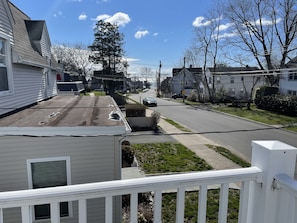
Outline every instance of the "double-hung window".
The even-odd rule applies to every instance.
[[[51,187],[62,186],[70,185],[70,157],[56,157],[58,158],[34,159],[28,160],[27,162],[29,181],[29,187],[32,189]],[[50,204],[43,204],[41,205],[35,205],[33,211],[33,215],[35,218],[35,220],[50,219]],[[68,202],[60,202],[60,217],[66,217],[71,215],[71,204]]]
[[[7,40],[4,39],[0,37],[0,92],[4,91],[8,91],[9,89],[8,75],[7,62],[7,57],[8,51],[6,46]]]

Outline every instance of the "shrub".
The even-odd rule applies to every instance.
[[[255,102],[255,103],[260,109],[261,105],[261,104],[264,99],[263,97],[278,94],[279,89],[276,87],[264,86],[262,87],[256,91]]]
[[[273,112],[279,113],[280,114],[294,117],[297,116],[297,97],[295,96],[281,95],[270,95],[266,96],[263,96],[256,104],[258,108]]]
[[[197,101],[197,97],[195,92],[193,90],[187,98],[188,101],[196,102]]]

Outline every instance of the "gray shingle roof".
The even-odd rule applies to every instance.
[[[9,1],[9,5],[14,21],[12,21],[14,41],[13,50],[17,54],[18,60],[13,62],[29,64],[40,67],[45,67],[49,65],[46,58],[42,56],[32,44],[30,37],[34,38],[38,38],[42,31],[44,24],[45,26],[45,21],[38,21],[38,23],[33,23],[33,21],[25,14]]]

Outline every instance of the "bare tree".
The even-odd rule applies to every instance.
[[[90,51],[82,44],[77,43],[72,45],[70,44],[63,43],[63,44],[54,45],[51,49],[54,56],[56,60],[63,64],[66,71],[72,72],[76,72],[82,75],[90,75],[93,67],[93,65],[89,60]]]
[[[233,34],[233,38],[229,38],[231,44],[246,53],[252,54],[261,69],[275,69],[275,62],[274,58],[280,58],[279,61],[278,68],[282,68],[288,59],[296,50],[296,25],[297,19],[296,8],[297,4],[296,0],[225,0],[220,7],[223,17],[227,23],[232,24]],[[269,78],[270,84],[275,82],[275,78]]]
[[[206,20],[200,24],[196,26],[194,30],[195,34],[192,46],[190,52],[192,52],[187,54],[192,56],[190,57],[196,59],[200,58],[202,65],[202,74],[203,72],[202,82],[209,96],[209,101],[213,101],[215,94],[214,89],[211,90],[206,75],[206,71],[207,67],[213,66],[215,68],[217,63],[217,59],[220,46],[219,43],[221,41],[220,36],[220,29],[221,19],[219,13],[215,10],[210,10],[208,18],[201,17],[201,20]]]
[[[152,77],[153,73],[151,69],[152,68],[146,67],[142,67],[140,73],[141,71],[141,76],[146,80],[144,81],[148,81],[148,79]]]

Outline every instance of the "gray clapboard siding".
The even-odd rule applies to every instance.
[[[9,20],[9,15],[7,13],[6,8],[7,10],[7,5],[3,5],[6,4],[1,0],[0,1],[0,34],[4,34],[9,36],[11,43],[13,38],[12,35],[13,35],[12,31],[12,27]]]
[[[0,191],[6,191],[28,189],[27,159],[62,157],[69,156],[71,169],[71,184],[77,184],[100,181],[106,181],[115,179],[117,162],[121,162],[115,156],[116,152],[119,148],[117,137],[110,136],[90,137],[37,137],[15,136],[0,137],[0,149],[1,153],[0,160],[0,179],[7,179],[0,181]],[[101,199],[88,200],[88,219],[95,219],[99,222],[104,219],[104,215],[100,217],[100,213],[105,213]],[[9,215],[11,211],[20,212],[16,210],[4,210],[4,214],[7,218],[8,222],[16,222],[15,218],[10,221],[9,218],[17,214]],[[72,218],[66,218],[61,222],[77,222],[77,220]],[[73,203],[75,217],[77,208]]]

